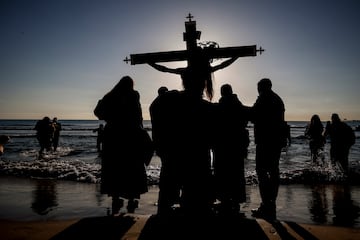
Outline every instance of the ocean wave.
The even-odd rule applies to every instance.
[[[10,161],[0,161],[0,174],[22,177],[37,178],[46,178],[81,182],[92,183],[100,183],[101,179],[101,163],[86,163],[80,160],[71,160],[47,159],[45,160],[23,161],[16,162]],[[292,171],[287,170],[280,173],[280,180],[281,184],[298,184],[341,183],[349,181],[353,184],[360,184],[360,169],[355,167],[352,170],[348,176],[344,174],[339,166],[330,164],[324,165],[318,165],[314,164],[302,170],[296,169]],[[159,179],[161,166],[148,165],[147,170],[148,182],[149,185],[156,185],[159,183]],[[247,185],[254,185],[258,184],[257,176],[255,170],[253,171],[248,171],[245,173]]]

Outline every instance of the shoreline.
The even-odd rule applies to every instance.
[[[75,219],[81,219],[85,217],[93,217],[106,216],[111,209],[111,198],[106,195],[99,194],[99,185],[93,184],[58,180],[40,179],[32,179],[4,176],[0,176],[0,220],[19,221],[65,221]],[[331,226],[360,227],[360,194],[360,186],[351,186],[355,188],[346,191],[339,185],[317,185],[313,186],[305,185],[280,185],[279,193],[277,203],[277,215],[279,220],[286,221],[293,221],[299,223],[316,225]],[[158,186],[149,186],[149,191],[141,196],[136,214],[143,215],[149,215],[156,214],[157,210]],[[251,209],[258,207],[260,198],[257,185],[251,186],[246,185],[247,197],[246,202],[241,204],[241,211],[247,218],[254,219],[251,215]],[[125,205],[120,213],[126,213]]]
[[[0,176],[0,231],[2,240],[26,239],[31,240],[54,239],[82,239],[86,235],[90,239],[94,234],[102,240],[106,236],[110,238],[126,233],[118,230],[124,229],[122,217],[128,216],[123,208],[121,217],[113,217],[107,216],[107,211],[111,204],[111,199],[105,195],[99,195],[97,185],[93,184],[43,179],[32,179],[4,176]],[[281,185],[278,200],[278,219],[281,224],[274,225],[263,220],[252,218],[250,210],[259,204],[258,186],[247,186],[247,202],[241,205],[241,211],[246,215],[235,227],[229,218],[222,219],[219,223],[228,222],[220,228],[206,217],[194,214],[191,218],[197,231],[205,224],[209,228],[203,230],[213,229],[218,234],[238,234],[243,239],[253,234],[252,229],[256,228],[270,239],[279,239],[280,234],[290,234],[297,239],[302,239],[295,229],[305,234],[310,233],[318,239],[360,239],[360,219],[356,218],[353,226],[341,226],[331,222],[317,223],[310,219],[313,210],[328,211],[325,217],[329,220],[333,219],[333,212],[334,190],[329,186],[317,185],[313,190],[303,185]],[[149,218],[156,216],[158,187],[149,185],[149,192],[141,196],[140,205],[135,214],[129,216],[141,226],[129,233],[133,238],[128,237],[127,239],[136,239],[134,235],[139,236]],[[173,219],[173,222],[169,221],[152,223],[155,227],[170,223],[160,229],[171,229],[175,231],[181,219]],[[33,209],[34,204],[38,201],[51,210],[44,215],[39,215],[39,209]],[[146,230],[147,238],[140,239],[153,239],[154,235],[165,234],[156,229]],[[359,203],[360,196],[356,194],[349,200]],[[344,212],[344,224],[348,224],[348,212]],[[324,206],[318,204],[324,200],[326,204],[326,209],[320,209]],[[189,230],[186,236],[191,238],[193,233]],[[115,228],[109,230],[107,226],[116,226]],[[69,238],[69,234],[78,234],[74,236]],[[155,239],[174,239],[165,237]],[[52,194],[43,194],[51,192]]]

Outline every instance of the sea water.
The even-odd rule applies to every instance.
[[[301,121],[287,122],[291,127],[292,144],[283,150],[280,161],[281,183],[278,201],[278,215],[290,217],[298,212],[296,220],[302,220],[315,223],[360,226],[360,151],[359,132],[356,132],[356,144],[350,149],[349,160],[349,176],[345,176],[339,166],[330,164],[329,157],[329,139],[317,163],[311,162],[308,140],[303,136],[307,122]],[[28,179],[42,183],[46,180],[56,180],[59,186],[65,184],[80,185],[82,189],[89,188],[89,192],[96,192],[100,181],[101,161],[96,146],[97,133],[93,131],[103,122],[98,120],[59,120],[63,127],[60,136],[59,146],[56,152],[46,152],[43,157],[39,159],[39,146],[34,128],[37,120],[0,120],[0,135],[8,135],[11,139],[9,143],[5,145],[5,152],[0,160],[0,175],[20,177],[24,181]],[[250,143],[248,156],[245,162],[245,174],[247,182],[248,200],[242,207],[246,210],[257,206],[260,200],[257,191],[257,178],[255,170],[255,147],[252,127],[249,123]],[[157,185],[159,178],[161,162],[155,154],[147,170],[149,185]],[[151,136],[151,121],[144,121],[144,126]],[[348,121],[349,125],[354,128],[359,125],[359,121]],[[347,218],[343,217],[339,212],[351,213],[353,217]],[[51,191],[48,183],[39,188]],[[7,181],[8,185],[14,185],[15,180]],[[71,201],[71,197],[67,195],[65,202]],[[0,188],[4,188],[4,177],[2,181]],[[0,202],[4,201],[5,196],[0,196]],[[49,216],[45,209],[41,214]]]

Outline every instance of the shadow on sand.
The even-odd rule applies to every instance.
[[[54,236],[51,240],[76,239],[137,239],[142,240],[165,239],[169,240],[178,239],[272,239],[264,231],[264,227],[256,220],[238,216],[207,216],[209,217],[195,215],[191,216],[181,216],[161,217],[157,215],[146,216],[132,215],[124,215],[116,217],[101,217],[85,218],[81,220]],[[267,223],[281,239],[296,239],[287,230],[279,220],[272,223]],[[295,223],[286,222],[296,233],[306,239],[319,239]]]

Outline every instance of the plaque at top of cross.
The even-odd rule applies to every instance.
[[[212,59],[225,58],[234,58],[252,56],[256,56],[258,52],[262,53],[264,51],[261,47],[257,50],[256,45],[245,46],[231,47],[220,48],[208,47],[200,48],[198,45],[197,40],[201,40],[200,39],[201,32],[196,30],[196,21],[192,21],[193,17],[189,12],[189,15],[185,18],[189,19],[185,22],[185,31],[183,34],[183,39],[186,43],[186,50],[175,51],[157,52],[150,53],[132,54],[130,55],[130,59],[128,57],[124,60],[127,64],[130,61],[132,65],[140,64],[164,62],[183,61],[187,61],[188,66],[192,66],[196,62],[200,54],[202,59],[207,58],[210,62]]]

